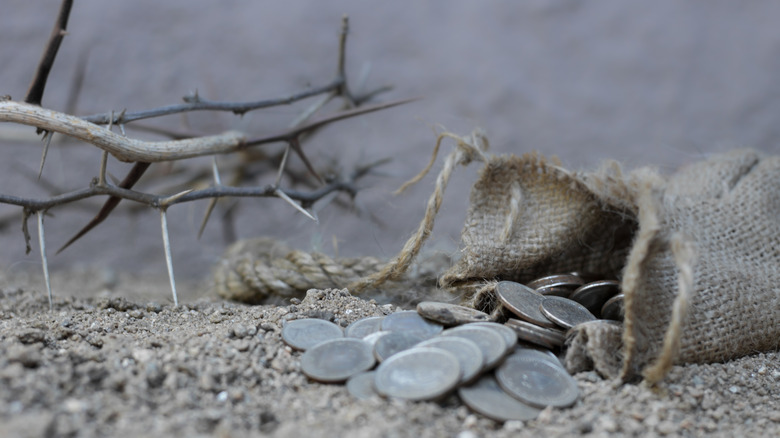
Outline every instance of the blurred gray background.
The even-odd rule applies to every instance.
[[[376,215],[384,225],[329,204],[319,212],[320,224],[315,224],[278,199],[242,199],[236,223],[238,238],[272,235],[299,248],[333,252],[336,239],[340,255],[394,256],[420,220],[442,158],[427,179],[400,198],[390,193],[421,169],[430,157],[438,125],[462,135],[479,126],[489,134],[493,154],[522,153],[533,150],[559,157],[567,167],[589,169],[605,159],[616,159],[629,168],[652,164],[669,173],[680,166],[732,148],[751,147],[777,154],[780,124],[780,2],[658,1],[653,2],[546,0],[515,2],[481,1],[261,1],[227,1],[77,0],[43,99],[43,106],[64,111],[80,60],[86,60],[84,82],[75,110],[78,115],[150,108],[176,103],[195,88],[208,99],[245,101],[279,96],[329,82],[334,76],[340,18],[347,13],[351,21],[347,56],[348,75],[354,80],[368,70],[367,88],[393,84],[396,89],[379,97],[380,101],[422,95],[425,100],[329,126],[304,145],[316,167],[337,163],[344,168],[390,156],[394,161],[366,181],[357,199],[360,210]],[[88,266],[153,275],[165,273],[158,212],[123,203],[105,223],[57,257],[52,252],[88,221],[100,203],[94,199],[75,206],[56,208],[46,222],[52,271]],[[59,1],[2,0],[0,23],[0,93],[22,100],[59,8]],[[218,210],[200,241],[195,236],[206,202],[174,206],[169,213],[176,276],[187,279],[202,279],[227,245],[220,228]],[[47,190],[34,182],[42,147],[30,128],[1,124],[0,129],[0,193],[48,197]],[[228,113],[201,113],[157,119],[146,124],[209,133],[237,128],[253,135],[272,133],[288,124],[307,103],[256,111],[240,119]],[[45,167],[44,179],[63,191],[83,187],[97,174],[100,158],[97,148],[73,142],[54,142]],[[455,252],[477,163],[454,175],[429,248]],[[20,220],[13,220],[0,230],[0,262],[4,271],[39,269],[38,251],[25,255]],[[0,215],[22,218],[20,208],[0,205]],[[113,161],[108,169],[121,179],[129,166]],[[185,165],[207,166],[211,160],[204,158]]]

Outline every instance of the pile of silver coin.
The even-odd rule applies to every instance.
[[[294,349],[304,351],[300,359],[302,372],[313,380],[330,383],[345,382],[349,393],[360,399],[378,396],[416,401],[441,399],[456,390],[461,400],[474,411],[498,421],[534,419],[546,406],[565,407],[573,405],[580,395],[577,383],[563,367],[559,358],[567,331],[578,324],[599,319],[622,320],[622,298],[617,280],[596,280],[584,274],[571,273],[548,276],[527,284],[505,281],[496,284],[496,294],[502,306],[518,318],[503,318],[501,312],[494,312],[492,316],[471,308],[446,303],[421,302],[415,311],[399,311],[386,316],[365,318],[354,322],[344,329],[328,321],[319,319],[300,319],[287,322],[282,330],[282,340]]]

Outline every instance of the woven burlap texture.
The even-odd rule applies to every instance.
[[[594,368],[604,376],[658,382],[674,363],[717,362],[760,351],[777,349],[780,342],[780,157],[763,157],[755,151],[737,150],[684,168],[669,177],[645,167],[624,175],[617,163],[608,163],[594,173],[573,173],[535,154],[489,158],[472,190],[470,205],[462,235],[462,258],[440,278],[444,287],[469,289],[488,280],[525,280],[545,274],[573,271],[595,272],[620,278],[625,297],[625,319],[622,332],[607,321],[580,325],[569,333],[566,366],[573,372]],[[483,288],[470,302],[479,308],[496,304],[491,288]]]

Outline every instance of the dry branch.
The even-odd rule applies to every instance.
[[[86,121],[80,118],[37,106],[11,100],[0,101],[0,122],[10,122],[38,127],[47,131],[60,133],[94,145],[108,152],[120,161],[131,162],[152,162],[171,161],[208,155],[232,153],[251,146],[286,141],[293,141],[301,134],[333,122],[410,102],[415,99],[406,99],[368,106],[346,111],[331,115],[299,127],[276,134],[247,140],[246,135],[237,131],[229,131],[221,134],[180,140],[151,142],[133,139],[114,133],[103,127]]]
[[[58,133],[101,148],[103,156],[98,175],[87,187],[41,199],[29,198],[0,194],[0,202],[23,207],[23,231],[29,252],[30,235],[27,226],[28,218],[35,213],[37,217],[42,264],[51,306],[51,294],[45,248],[43,217],[49,209],[95,196],[109,196],[102,208],[92,220],[60,249],[65,248],[104,220],[122,200],[129,200],[160,210],[163,243],[174,303],[178,303],[174,279],[166,212],[170,206],[200,199],[212,199],[201,231],[216,201],[224,197],[275,197],[280,198],[311,218],[317,220],[309,210],[315,202],[335,192],[344,192],[354,197],[357,191],[356,181],[385,161],[377,162],[357,169],[347,176],[323,181],[303,151],[302,140],[328,124],[409,102],[414,99],[408,99],[366,106],[357,107],[390,87],[384,87],[356,96],[349,91],[345,69],[345,54],[348,20],[344,16],[339,42],[336,77],[327,84],[280,97],[248,102],[223,102],[204,99],[195,93],[184,98],[185,103],[132,112],[124,111],[79,117],[39,106],[48,75],[65,32],[72,0],[63,0],[57,21],[24,103],[11,100],[8,96],[0,97],[0,121],[32,126],[43,132],[46,143],[44,154],[53,134]],[[262,186],[239,187],[223,185],[215,160],[212,171],[214,182],[210,187],[198,190],[188,189],[172,195],[150,193],[132,189],[152,163],[178,160],[207,155],[227,154],[266,144],[278,142],[286,143],[275,183]],[[256,137],[234,131],[206,136],[171,134],[169,130],[160,131],[175,139],[165,141],[143,141],[126,137],[123,125],[137,120],[190,111],[229,111],[240,115],[253,110],[291,103],[318,95],[323,96],[303,111],[290,127],[275,134]],[[320,186],[307,192],[280,187],[290,149],[297,154],[310,172],[320,181]],[[112,183],[105,178],[108,153],[121,161],[136,163],[121,183]],[[343,98],[347,109],[311,120],[327,103],[337,97]],[[113,125],[119,126],[122,136],[111,131]],[[243,178],[234,177],[229,181],[237,183]],[[239,168],[236,174],[244,174],[243,169]]]
[[[50,36],[35,74],[26,95],[25,102],[36,105],[40,105],[49,74],[54,62],[63,38],[67,34],[66,30],[70,12],[72,5],[72,0],[64,0],[61,5],[55,25]]]

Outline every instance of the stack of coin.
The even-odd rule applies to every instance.
[[[608,280],[593,280],[581,274],[565,274],[541,278],[526,285],[505,281],[497,284],[496,293],[503,306],[516,316],[500,323],[479,310],[445,303],[421,302],[415,311],[400,311],[384,317],[372,317],[355,321],[343,330],[339,326],[323,320],[305,319],[290,321],[282,329],[282,339],[292,348],[305,351],[300,359],[302,372],[312,379],[323,382],[346,382],[348,392],[361,399],[379,396],[417,401],[439,399],[456,391],[462,401],[474,411],[498,421],[533,419],[546,406],[567,407],[575,403],[579,396],[579,389],[558,358],[565,339],[565,330],[600,317],[622,319],[622,301],[616,282]]]

